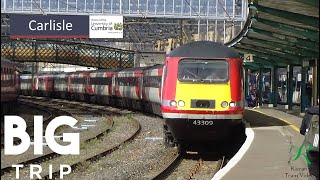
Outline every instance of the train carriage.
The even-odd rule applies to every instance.
[[[116,100],[116,104],[127,108],[134,109],[141,109],[142,104],[141,100],[142,98],[141,83],[142,79],[143,71],[144,68],[139,67],[137,68],[132,68],[124,69],[115,73],[114,75],[113,86],[113,95],[115,96]]]
[[[41,74],[37,76],[38,83],[37,94],[40,96],[48,97],[52,97],[54,92],[54,75],[52,74]]]
[[[21,90],[21,94],[26,95],[37,95],[38,87],[38,79],[37,75],[32,76],[31,74],[22,74],[20,77],[21,85],[20,83]]]
[[[89,72],[75,72],[70,74],[68,82],[69,86],[68,87],[68,92],[70,93],[71,99],[79,100],[84,101],[88,101],[89,99],[89,94],[92,93],[92,89],[88,84],[88,82]]]
[[[1,57],[1,113],[4,114],[8,113],[11,108],[15,106],[18,97],[20,92],[20,82],[19,73],[18,69],[17,64],[10,61],[5,58]]]
[[[53,78],[54,80],[54,93],[55,97],[60,98],[66,99],[70,99],[70,92],[68,91],[69,85],[69,77],[70,73],[63,73],[59,74],[55,74]]]
[[[101,104],[111,104],[111,97],[113,93],[112,88],[112,78],[115,72],[115,70],[107,69],[109,70],[102,70],[94,71],[89,73],[89,78],[88,83],[92,90],[93,91],[89,92],[90,97],[92,97],[94,102]]]
[[[155,65],[157,66],[152,66],[145,69],[144,69],[143,73],[142,86],[142,99],[144,103],[144,110],[158,115],[161,115],[161,95],[162,79],[163,65]]]
[[[213,141],[218,139],[222,139],[228,136],[232,130],[232,126],[242,123],[243,112],[242,73],[242,62],[238,54],[231,49],[219,43],[209,42],[193,42],[177,48],[170,53],[166,59],[163,79],[162,102],[161,110],[165,123],[166,142],[170,144],[177,142],[179,143],[192,142]]]

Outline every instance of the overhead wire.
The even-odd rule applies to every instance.
[[[207,5],[209,0],[207,0],[205,4],[202,8],[202,10],[201,8],[198,14],[198,11],[195,10],[187,0],[184,0],[184,2],[186,2],[191,9],[196,13],[199,18],[199,21],[201,21],[201,17],[202,19],[201,13]],[[183,27],[183,31],[186,36],[185,30],[184,32],[184,28]],[[206,20],[206,17],[204,17],[204,20]],[[187,37],[189,41],[189,37],[187,35]]]
[[[146,18],[146,16],[142,13],[143,12],[139,10],[138,12],[142,15],[142,18]],[[147,25],[148,28],[150,32],[151,32],[155,31],[151,29],[150,26]],[[159,39],[158,38],[158,40],[159,40]]]
[[[225,8],[220,1],[221,0],[217,0],[219,4],[223,9],[227,16],[228,16],[229,20],[231,20],[232,24],[233,27],[234,25],[234,19],[233,21],[231,17]],[[234,7],[233,6],[233,8],[234,8]]]
[[[46,14],[42,8],[40,6],[35,0],[32,0],[32,4],[33,4],[41,11],[43,15],[47,15]]]
[[[217,0],[219,4],[223,9],[226,14],[231,22],[231,25],[227,27],[229,28],[230,27],[234,27],[235,26],[235,22],[234,21],[231,17],[226,9],[222,4],[220,1],[221,0]],[[234,6],[233,8],[235,8]]]

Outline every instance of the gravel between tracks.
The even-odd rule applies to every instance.
[[[27,125],[33,124],[34,116],[35,115],[43,115],[43,118],[45,118],[49,116],[48,112],[42,110],[37,108],[34,108],[31,106],[26,105],[22,104],[16,104],[18,105],[14,108],[14,112],[8,115],[17,115],[21,117],[26,121]],[[1,117],[1,133],[3,133],[4,127],[4,120],[3,122],[4,117]]]
[[[163,139],[153,140],[147,140],[144,138],[163,138],[162,125],[162,118],[152,117],[139,114],[133,116],[133,118],[139,121],[141,125],[141,132],[133,141],[126,144],[116,151],[94,163],[90,164],[87,168],[80,169],[66,177],[66,179],[72,179],[76,180],[81,179],[93,179],[124,180],[128,179],[133,180],[138,179],[136,180],[150,179],[154,173],[158,171],[171,161],[178,151],[174,148],[166,148],[163,144]],[[121,133],[125,133],[130,130],[125,131],[121,131]],[[119,134],[116,136],[123,136],[123,134]]]

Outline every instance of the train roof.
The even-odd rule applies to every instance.
[[[155,69],[160,68],[164,66],[163,64],[154,64],[156,65],[149,66],[137,67],[125,68],[120,70],[119,72],[123,72],[136,71],[142,70]]]
[[[121,69],[115,69],[107,68],[105,69],[100,69],[92,71],[88,71],[91,73],[95,73],[108,72],[116,72],[120,70]]]
[[[171,51],[168,55],[168,57],[185,57],[204,58],[240,58],[240,55],[235,51],[231,48],[224,45],[225,44],[215,42],[207,41],[196,41],[189,43],[181,46]]]

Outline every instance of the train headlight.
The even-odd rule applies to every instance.
[[[234,102],[230,102],[229,106],[233,108],[236,107],[236,103]]]
[[[228,102],[227,101],[223,101],[221,104],[221,105],[222,108],[226,108],[228,106]]]
[[[183,100],[179,100],[181,101],[178,101],[178,105],[182,107],[186,106],[185,105],[185,102]]]
[[[176,106],[177,104],[178,103],[174,100],[173,100],[171,101],[170,102],[170,106]]]

